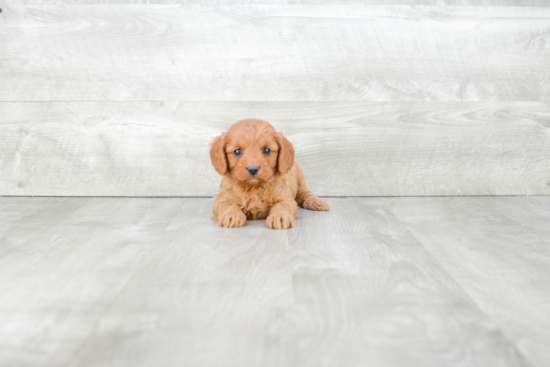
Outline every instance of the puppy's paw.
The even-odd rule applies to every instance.
[[[303,203],[303,208],[311,210],[320,211],[329,211],[330,207],[328,203],[324,200],[318,197],[314,196],[309,196]]]
[[[244,213],[242,212],[229,212],[222,215],[220,216],[218,220],[219,220],[219,224],[221,227],[230,228],[240,227],[244,225],[246,221],[246,217]]]
[[[275,212],[267,217],[266,223],[269,228],[276,229],[285,229],[293,227],[294,223],[294,219],[289,213],[283,212]]]

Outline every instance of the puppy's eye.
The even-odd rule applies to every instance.
[[[242,151],[241,149],[237,149],[233,152],[235,156],[239,156],[242,155]]]
[[[267,155],[270,154],[271,150],[269,148],[265,147],[263,150],[263,154]]]

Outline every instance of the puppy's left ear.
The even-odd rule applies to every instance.
[[[278,170],[281,175],[287,174],[294,165],[295,157],[294,149],[292,145],[288,139],[279,131],[277,134],[277,141],[279,146],[278,159]]]
[[[213,165],[215,169],[220,175],[224,176],[228,171],[228,165],[226,156],[225,151],[225,133],[221,133],[223,134],[217,137],[216,137],[212,143],[210,151],[211,160]]]

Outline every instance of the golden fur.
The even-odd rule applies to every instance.
[[[217,172],[223,176],[219,195],[214,196],[213,219],[217,219],[222,227],[239,227],[244,225],[247,219],[266,219],[266,223],[269,228],[284,229],[293,227],[299,206],[311,210],[329,210],[329,204],[311,193],[305,183],[305,177],[294,157],[294,150],[292,145],[281,133],[276,131],[268,122],[254,119],[240,120],[231,126],[229,130],[213,140],[210,152],[212,163]],[[258,173],[253,176],[246,170],[251,164],[259,167]],[[238,157],[234,153],[238,148],[243,153]],[[268,154],[263,153],[264,148],[268,148],[272,151]]]

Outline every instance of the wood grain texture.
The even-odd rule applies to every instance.
[[[328,196],[516,195],[550,194],[550,106],[546,103],[475,103],[471,102],[435,103],[374,103],[352,102],[315,103],[285,102],[74,102],[70,103],[0,103],[0,195],[106,196],[209,196],[217,193],[221,178],[212,167],[208,153],[210,141],[237,120],[250,117],[266,119],[285,134],[294,145],[297,159],[305,172],[308,185],[315,194]]]
[[[4,198],[0,199],[0,220],[8,220],[0,233],[0,362],[1,366],[253,366],[433,366],[546,366],[550,361],[548,353],[533,347],[546,341],[549,316],[546,312],[550,258],[541,239],[548,234],[549,198],[330,198],[331,212],[322,213],[300,210],[294,229],[282,231],[269,230],[263,221],[249,221],[242,229],[221,229],[210,218],[212,199],[149,198]]]
[[[359,4],[364,5],[410,5],[463,6],[506,6],[521,7],[525,6],[532,7],[550,7],[550,3],[546,0],[201,0],[199,4],[218,5],[225,5],[229,4],[240,5],[292,5],[299,4],[324,5],[328,4],[337,5]],[[9,0],[9,4],[20,5],[117,5],[128,4],[126,5],[175,4],[196,5],[200,1],[194,0]]]
[[[0,20],[0,101],[202,100],[210,101],[548,101],[550,97],[550,56],[548,37],[550,30],[550,9],[543,7],[477,6],[413,6],[360,4],[234,5],[65,5],[14,5],[4,0]]]
[[[499,200],[466,198],[420,200],[416,198],[403,198],[392,203],[391,211],[437,260],[485,314],[497,321],[502,332],[534,366],[547,366],[550,362],[550,289],[550,228],[548,224],[550,217],[550,199],[515,197]]]

